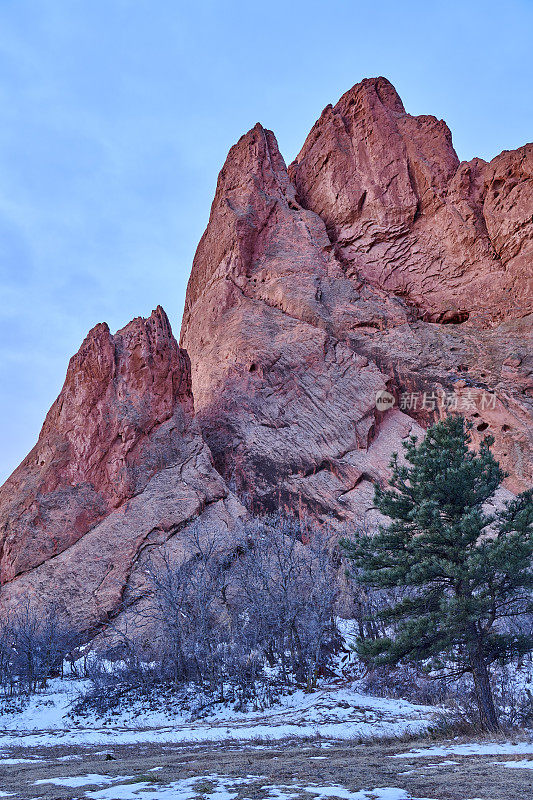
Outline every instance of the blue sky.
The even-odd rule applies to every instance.
[[[141,0],[0,0],[0,483],[35,444],[45,414],[61,387],[68,361],[92,326],[105,319],[113,331],[162,303],[178,336],[185,289],[194,251],[206,223],[218,173],[230,146],[258,121],[275,131],[287,162],[295,156],[322,108],[364,77],[383,74],[395,84],[409,113],[431,113],[448,121],[459,156],[491,158],[504,149],[511,149],[533,139],[533,2],[366,2],[271,0],[267,3]]]

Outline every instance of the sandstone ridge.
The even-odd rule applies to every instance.
[[[260,509],[282,504],[307,511],[319,519],[343,523],[371,512],[372,483],[387,478],[387,460],[405,437],[450,410],[460,411],[472,420],[477,441],[488,432],[496,437],[496,453],[510,473],[508,487],[516,491],[532,483],[531,398],[533,387],[531,349],[532,145],[502,154],[491,162],[459,163],[447,126],[433,117],[410,117],[392,85],[384,78],[365,80],[346,93],[335,107],[327,106],[288,171],[273,133],[257,125],[231,149],[220,175],[208,225],[192,265],[180,340],[191,356],[193,390],[199,423],[221,473]],[[376,391],[386,388],[396,395],[396,408],[382,415],[375,407]]]

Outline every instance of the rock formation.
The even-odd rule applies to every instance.
[[[373,484],[387,480],[389,459],[406,438],[449,411],[460,411],[472,421],[476,443],[487,433],[494,435],[496,454],[509,473],[507,488],[516,492],[533,483],[533,353],[532,340],[533,144],[486,161],[459,162],[446,124],[431,117],[410,117],[389,81],[382,78],[362,81],[321,114],[294,163],[287,169],[273,133],[256,124],[231,150],[221,172],[207,228],[197,250],[187,291],[180,350],[160,307],[148,320],[137,319],[113,336],[103,323],[93,329],[70,364],[63,390],[47,416],[38,443],[0,491],[0,606],[8,607],[22,598],[55,599],[78,628],[96,630],[142,590],[145,555],[171,538],[173,557],[181,558],[180,533],[195,521],[231,532],[246,512],[236,495],[253,511],[281,508],[339,528],[352,522],[374,524]],[[384,391],[395,399],[390,406],[375,404]]]
[[[409,117],[390,82],[381,78],[361,82],[321,115],[293,165],[287,171],[273,134],[258,125],[233,147],[220,174],[209,223],[196,254],[187,293],[181,340],[191,357],[193,390],[199,422],[221,473],[260,508],[283,504],[308,511],[321,520],[349,521],[371,508],[372,482],[386,478],[389,457],[405,437],[449,410],[459,410],[474,421],[476,438],[491,432],[496,438],[496,452],[511,474],[508,487],[520,490],[531,483],[531,396],[533,392],[531,353],[531,213],[533,206],[532,145],[499,156],[489,164],[479,160],[459,165],[446,124],[431,117]],[[386,388],[396,396],[396,407],[382,414],[375,408],[376,391]]]
[[[358,331],[384,330],[406,322],[413,316],[404,302],[368,286],[357,286],[343,274],[320,216],[299,206],[273,134],[258,125],[233,147],[220,175],[209,223],[196,254],[187,293],[181,343],[191,355],[195,405],[203,433],[213,452],[218,469],[255,508],[289,507],[310,509],[320,520],[343,520],[372,505],[372,482],[385,475],[392,448],[419,426],[396,408],[379,421],[375,405],[376,393],[387,388],[390,377],[352,347],[350,337]]]
[[[231,528],[243,510],[214,469],[209,452],[194,421],[188,356],[177,344],[164,311],[160,307],[147,319],[137,318],[112,337],[106,324],[97,325],[88,335],[77,354],[71,359],[62,391],[47,416],[38,443],[0,490],[1,571],[3,587],[0,593],[0,603],[8,607],[25,598],[54,604],[80,629],[96,628],[116,613],[143,551],[163,543],[198,517],[206,524]]]

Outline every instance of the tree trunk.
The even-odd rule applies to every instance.
[[[492,731],[499,731],[499,723],[494,703],[487,666],[481,656],[476,655],[471,658],[471,666],[474,679],[476,694],[482,722],[485,727]]]

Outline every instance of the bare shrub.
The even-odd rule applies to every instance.
[[[296,520],[277,514],[247,524],[246,531],[246,549],[234,567],[238,590],[235,600],[241,623],[250,628],[271,667],[279,665],[284,683],[294,680],[310,689],[314,687],[320,670],[325,669],[330,658],[339,643],[339,637],[334,618],[338,587],[327,531],[305,528]]]
[[[30,695],[45,687],[47,680],[51,677],[62,674],[64,660],[67,654],[79,644],[80,640],[78,633],[65,623],[55,607],[40,608],[27,601],[19,605],[9,617],[3,621],[0,630],[0,689],[5,697],[20,694]]]
[[[169,678],[175,681],[194,680],[224,695],[224,683],[238,685],[242,698],[253,695],[252,687],[263,677],[265,662],[272,669],[277,666],[282,683],[297,682],[311,689],[339,641],[334,619],[337,584],[327,533],[305,528],[296,520],[277,514],[248,522],[231,545],[215,534],[207,534],[197,527],[192,528],[185,545],[190,557],[177,567],[166,551],[159,552],[150,563],[148,574],[152,590],[152,598],[148,615],[165,633],[161,656]]]

